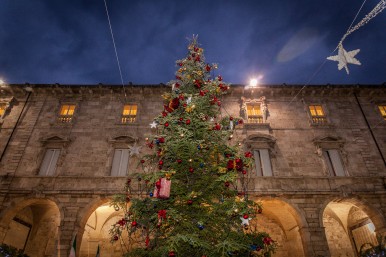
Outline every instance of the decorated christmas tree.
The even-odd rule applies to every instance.
[[[177,61],[176,79],[170,82],[171,91],[163,95],[165,105],[160,115],[156,117],[151,125],[154,134],[146,139],[146,146],[153,152],[142,157],[139,166],[143,171],[128,178],[125,188],[125,194],[116,196],[112,203],[117,210],[122,209],[125,215],[111,229],[112,242],[119,241],[128,248],[126,256],[179,256],[183,257],[256,256],[269,256],[276,249],[276,244],[267,233],[258,231],[256,227],[250,226],[249,221],[262,211],[261,205],[248,199],[247,186],[249,171],[253,169],[253,157],[251,153],[242,151],[241,145],[234,137],[237,126],[242,126],[243,121],[239,118],[221,115],[221,96],[231,88],[223,81],[221,76],[210,77],[217,65],[205,63],[203,50],[199,45],[195,36],[188,46],[188,57]]]

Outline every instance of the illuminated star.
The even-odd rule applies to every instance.
[[[328,60],[337,61],[338,63],[338,70],[340,70],[344,67],[346,71],[349,75],[348,64],[362,65],[361,64],[356,58],[353,57],[358,53],[359,53],[360,49],[353,50],[348,52],[344,49],[342,45],[339,45],[338,55],[332,56],[327,57]]]
[[[137,155],[141,154],[139,152],[141,148],[142,147],[138,146],[135,144],[134,146],[130,146],[129,148],[130,156]]]
[[[156,121],[153,121],[153,122],[149,124],[151,128],[156,128],[158,124],[157,125]]]
[[[246,219],[242,217],[240,217],[241,221],[242,221],[242,225],[245,226],[249,226],[249,222],[251,219],[252,218],[248,218]]]
[[[188,99],[186,101],[187,104],[190,104],[192,99],[192,97],[188,97]]]

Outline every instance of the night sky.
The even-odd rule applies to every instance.
[[[198,34],[200,42],[205,51],[206,61],[220,65],[215,75],[221,74],[226,82],[246,85],[251,77],[262,75],[262,84],[352,84],[380,84],[386,81],[386,10],[344,40],[345,50],[362,49],[355,57],[361,62],[361,66],[349,65],[350,76],[344,70],[338,71],[337,62],[325,61],[326,57],[338,54],[333,51],[353,20],[364,0],[236,0],[232,1],[208,0],[199,1],[169,0],[106,0],[121,66],[124,84],[153,84],[166,83],[174,78],[175,60],[186,57],[188,40],[194,34]],[[0,77],[8,83],[54,84],[120,84],[121,82],[103,0],[0,0]],[[379,0],[367,0],[354,25],[375,7]],[[319,72],[318,68],[324,63]]]

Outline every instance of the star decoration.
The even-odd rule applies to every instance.
[[[212,122],[214,122],[214,117],[211,117],[210,120]]]
[[[158,125],[156,121],[153,121],[153,122],[149,124],[151,128],[157,128],[157,124]]]
[[[340,70],[344,67],[346,71],[349,75],[348,64],[362,65],[361,64],[356,58],[353,57],[358,53],[359,53],[360,49],[353,50],[348,52],[342,47],[344,46],[340,44],[338,48],[338,55],[332,56],[327,57],[328,60],[337,61],[338,63],[338,70]]]
[[[249,226],[249,221],[252,219],[250,218],[245,219],[244,217],[240,217],[241,221],[242,221],[242,225],[245,226]]]
[[[139,152],[142,147],[136,145],[136,144],[134,145],[129,147],[130,156],[137,155],[141,154]]]
[[[192,97],[188,97],[186,101],[187,104],[190,104],[192,99]]]

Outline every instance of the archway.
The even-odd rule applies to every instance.
[[[273,257],[284,257],[293,256],[304,257],[304,251],[301,236],[298,230],[303,227],[305,221],[301,217],[298,211],[297,211],[288,203],[283,200],[277,199],[261,199],[259,200],[263,205],[263,211],[259,214],[255,220],[251,220],[251,225],[257,224],[257,229],[269,233],[273,240],[275,240],[278,244],[278,248]]]
[[[46,199],[30,199],[19,202],[15,202],[14,206],[4,211],[1,216],[1,226],[6,227],[6,231],[2,240],[2,243],[12,246],[18,249],[22,249],[25,253],[31,257],[50,256],[56,256],[58,240],[58,228],[60,224],[60,212],[58,207],[53,201]]]
[[[101,205],[92,212],[87,221],[84,228],[84,232],[82,237],[79,257],[84,257],[95,256],[99,245],[100,256],[120,257],[128,246],[122,245],[125,241],[124,238],[113,244],[111,242],[112,237],[109,232],[112,226],[112,225],[116,224],[118,220],[122,219],[123,215],[123,211],[116,211],[113,206],[109,206],[109,202]]]
[[[351,257],[355,257],[360,250],[361,246],[366,243],[377,244],[376,233],[376,227],[373,222],[373,216],[376,220],[377,213],[371,211],[370,207],[365,207],[364,204],[354,199],[347,199],[343,200],[330,201],[325,208],[323,214],[323,226],[325,227],[325,231],[331,256],[332,257],[344,256]]]

